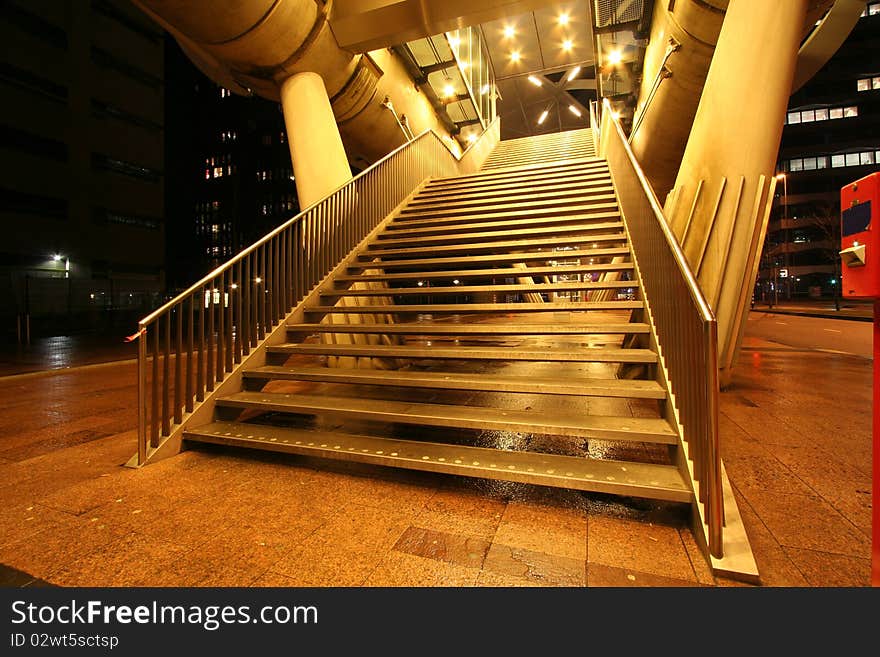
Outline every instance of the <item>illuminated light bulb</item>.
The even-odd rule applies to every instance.
[[[549,114],[549,110],[544,110],[537,120],[537,122],[539,125],[543,123],[547,118]]]
[[[260,277],[256,277],[254,282],[258,284],[262,282],[262,278]]]
[[[446,97],[451,97],[455,92],[454,86],[452,84],[448,83],[444,86],[443,91],[443,95]]]
[[[466,139],[468,143],[472,143],[476,142],[477,138],[477,137],[476,133],[472,133],[468,135]]]
[[[582,116],[582,112],[575,106],[573,105],[569,105],[569,109],[575,116],[580,117]]]
[[[527,79],[530,82],[534,85],[539,87],[542,86],[542,81],[533,75],[529,75]]]
[[[581,71],[581,67],[579,66],[575,66],[575,68],[571,70],[571,71],[567,77],[567,81],[571,81],[575,79],[580,72]]]
[[[573,42],[571,39],[567,39],[562,42],[562,49],[565,51],[571,51],[573,47]]]
[[[619,111],[618,111],[615,110],[611,112],[612,117],[616,120],[619,120],[620,116],[621,116]]]
[[[607,63],[613,66],[617,65],[621,63],[623,59],[623,55],[621,50],[617,49],[607,53],[606,58]]]
[[[56,254],[52,256],[53,261],[58,262],[62,259],[62,256],[57,254]]]
[[[511,61],[515,63],[520,61],[521,57],[521,55],[519,51],[513,51],[510,53],[510,57]]]
[[[516,33],[515,29],[512,25],[504,26],[503,33],[504,37],[509,39],[514,37]]]
[[[568,13],[561,13],[558,17],[558,24],[561,26],[569,25],[568,24],[570,20],[570,17]]]

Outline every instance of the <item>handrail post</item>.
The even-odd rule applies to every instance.
[[[718,425],[719,372],[717,362],[718,343],[717,336],[717,323],[714,321],[704,324],[709,355],[706,371],[706,393],[707,417],[705,458],[707,462],[707,485],[708,499],[706,518],[709,530],[709,550],[712,555],[719,558],[723,557],[723,540],[722,536],[724,521]]]
[[[139,323],[138,338],[138,349],[137,372],[138,381],[137,385],[138,405],[138,465],[142,465],[145,463],[147,454],[147,441],[146,384],[147,332],[146,325],[142,322]]]

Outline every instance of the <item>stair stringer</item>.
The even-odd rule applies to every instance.
[[[304,323],[305,307],[316,304],[324,287],[332,287],[336,277],[345,274],[350,267],[365,265],[357,260],[358,252],[383,231],[398,214],[425,186],[432,178],[427,177],[373,229],[322,279],[305,296],[282,320],[272,327],[263,340],[245,357],[234,368],[211,392],[206,392],[204,400],[196,403],[193,411],[184,414],[180,423],[173,426],[170,434],[155,448],[148,446],[146,457],[142,463],[138,464],[138,453],[134,454],[125,465],[134,468],[142,467],[176,455],[183,451],[183,435],[186,430],[210,423],[214,418],[217,399],[243,390],[243,372],[247,369],[262,367],[267,364],[267,348],[287,342],[287,324]]]
[[[699,482],[695,479],[692,461],[689,457],[689,446],[684,440],[675,395],[671,389],[665,356],[658,340],[650,300],[646,294],[637,253],[630,235],[628,224],[623,208],[618,201],[619,210],[630,250],[632,263],[643,301],[643,321],[651,328],[648,337],[651,349],[657,353],[656,380],[666,391],[667,397],[663,404],[663,414],[678,436],[678,448],[669,451],[685,481],[689,483],[693,493],[691,505],[691,518],[692,530],[697,542],[713,573],[752,583],[760,583],[759,573],[731,486],[722,462],[721,467],[723,499],[724,527],[722,537],[722,558],[711,555],[708,545],[708,528],[702,504],[698,503]]]

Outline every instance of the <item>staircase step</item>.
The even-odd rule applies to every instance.
[[[410,219],[429,218],[448,216],[465,216],[485,214],[505,214],[509,212],[519,214],[518,210],[527,209],[537,210],[543,208],[560,210],[580,204],[607,206],[616,207],[616,195],[612,193],[603,193],[599,192],[585,193],[582,190],[580,194],[561,199],[557,198],[543,199],[529,198],[525,200],[515,199],[496,199],[492,201],[472,204],[464,207],[439,207],[435,209],[408,206],[398,213],[397,221],[405,221]]]
[[[424,279],[447,280],[474,278],[516,278],[526,276],[566,276],[587,273],[595,273],[632,271],[635,266],[631,263],[608,263],[606,264],[553,266],[549,267],[507,268],[456,270],[444,270],[440,269],[428,271],[344,276],[338,276],[334,278],[334,283],[346,284],[350,282],[412,281]]]
[[[553,413],[552,417],[540,412],[511,410],[483,407],[416,403],[405,401],[259,392],[241,392],[216,399],[219,407],[293,413],[304,415],[317,415],[410,425],[461,428],[479,430],[519,432],[533,434],[570,436],[581,438],[677,445],[677,436],[665,419]]]
[[[303,310],[307,315],[346,314],[384,314],[389,315],[410,313],[427,314],[511,313],[528,312],[570,312],[600,310],[629,310],[644,308],[643,301],[614,301],[601,302],[568,302],[558,301],[542,303],[521,303],[455,304],[380,305],[339,306],[308,306]]]
[[[620,213],[617,204],[602,204],[587,212],[567,213],[564,209],[558,212],[548,211],[535,212],[530,218],[523,218],[515,213],[502,215],[483,214],[476,216],[462,215],[429,219],[406,220],[402,221],[395,219],[387,226],[386,231],[380,234],[379,239],[385,239],[394,234],[412,232],[416,234],[464,230],[471,227],[503,228],[507,226],[515,228],[533,225],[560,225],[572,223],[585,223],[613,220],[619,221]]]
[[[557,199],[561,201],[573,197],[586,194],[598,194],[613,193],[614,189],[610,181],[606,179],[586,185],[579,181],[561,185],[546,186],[542,188],[515,186],[492,192],[475,192],[447,197],[439,201],[428,199],[420,200],[418,196],[411,200],[404,211],[440,209],[456,207],[467,207],[489,203],[496,200],[500,201],[516,199]]]
[[[451,197],[462,198],[477,197],[502,193],[523,194],[544,189],[576,189],[580,187],[587,189],[597,186],[605,186],[611,184],[609,171],[599,170],[587,173],[575,171],[536,178],[532,176],[520,178],[511,178],[499,181],[486,181],[435,188],[426,187],[419,191],[414,200],[420,202],[433,202]]]
[[[564,152],[556,151],[544,153],[505,153],[491,156],[483,165],[482,170],[495,170],[505,168],[520,168],[545,163],[557,163],[571,161],[582,161],[588,159],[595,158],[595,151],[591,149],[572,149]]]
[[[370,248],[374,246],[379,247],[383,245],[374,243],[368,245],[368,251],[359,252],[359,258],[382,258],[393,256],[446,253],[461,254],[503,250],[526,249],[541,247],[557,247],[565,245],[581,245],[600,242],[623,243],[627,241],[626,233],[612,233],[577,237],[558,237],[465,244],[460,244],[389,249]]]
[[[477,335],[579,335],[646,334],[650,332],[649,325],[642,323],[617,323],[571,324],[564,323],[548,324],[472,324],[411,322],[409,323],[381,324],[289,324],[287,328],[289,333],[300,334],[327,333],[399,335],[443,335],[454,336]]]
[[[512,175],[521,175],[544,176],[555,173],[575,170],[580,171],[608,170],[608,164],[604,159],[593,158],[585,161],[559,163],[555,162],[544,163],[534,166],[521,167],[518,171],[477,171],[472,173],[446,177],[437,177],[428,182],[428,186],[453,185],[478,180],[486,180],[503,178]]]
[[[491,285],[462,285],[446,287],[390,287],[378,289],[325,289],[320,291],[320,296],[326,298],[382,296],[380,297],[415,295],[427,296],[432,295],[460,295],[478,293],[546,293],[565,291],[578,291],[604,289],[627,289],[640,287],[637,281],[585,281],[583,282],[569,282]],[[520,277],[528,277],[530,274],[523,273]]]
[[[568,235],[593,232],[622,233],[624,229],[620,221],[610,222],[606,221],[593,223],[571,222],[562,225],[538,226],[516,230],[508,227],[516,225],[516,222],[506,222],[497,227],[493,225],[485,227],[491,229],[477,232],[457,232],[433,235],[419,234],[410,237],[389,233],[380,234],[377,240],[373,242],[378,248],[412,245],[429,244],[442,244],[446,242],[461,244],[474,241],[498,239],[504,239],[508,240],[532,236]]]
[[[602,347],[554,348],[503,347],[495,348],[476,346],[430,346],[321,344],[282,344],[268,347],[266,352],[276,354],[346,356],[425,359],[486,360],[544,362],[572,362],[657,363],[657,355],[649,349],[612,348]]]
[[[557,216],[580,214],[587,215],[598,212],[616,211],[618,207],[615,197],[606,195],[604,200],[596,198],[596,202],[589,202],[591,197],[586,197],[587,202],[583,202],[568,204],[555,204],[548,207],[537,207],[533,209],[508,209],[499,205],[494,211],[475,213],[452,210],[445,212],[417,214],[396,217],[393,223],[418,226],[420,220],[436,221],[442,219],[453,219],[459,222],[496,221],[519,218]],[[519,204],[523,207],[531,207],[527,204]]]
[[[369,464],[523,483],[684,503],[691,503],[692,495],[674,466],[597,459],[459,446],[428,442],[399,440],[339,433],[310,431],[251,424],[216,422],[184,432],[184,439],[188,441],[258,449],[321,458],[338,459]]]
[[[622,398],[666,399],[666,392],[656,381],[577,378],[553,379],[530,377],[498,376],[479,374],[398,370],[347,369],[326,367],[314,368],[292,368],[276,366],[265,366],[245,371],[243,375],[246,379],[269,380],[287,380],[332,383],[454,390],[460,390],[551,395],[594,396]]]
[[[350,266],[349,269],[392,269],[452,265],[471,265],[481,263],[490,263],[495,264],[540,261],[568,260],[579,258],[618,257],[627,257],[631,254],[629,247],[607,247],[609,248],[576,249],[564,251],[556,251],[552,250],[506,254],[455,256],[436,258],[424,258],[414,257],[410,259],[397,260],[369,261],[369,253],[360,264]]]

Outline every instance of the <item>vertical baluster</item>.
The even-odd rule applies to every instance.
[[[153,323],[153,353],[152,370],[151,393],[151,424],[150,441],[153,448],[158,447],[159,443],[159,431],[160,427],[159,408],[159,385],[160,381],[159,370],[160,354],[159,321],[157,318]]]
[[[216,373],[216,381],[221,382],[224,377],[225,353],[225,312],[224,295],[226,286],[225,283],[225,272],[221,272],[217,281],[215,281],[217,293],[217,350]]]
[[[165,330],[163,354],[162,400],[162,437],[170,435],[170,423],[171,419],[170,406],[170,362],[171,340],[171,310],[165,313]]]
[[[194,368],[194,327],[196,294],[189,296],[188,303],[187,342],[186,377],[185,400],[185,408],[186,412],[193,412],[193,400],[194,394],[193,390]]]
[[[197,292],[197,297],[199,310],[198,317],[198,341],[197,360],[196,399],[200,402],[204,400],[204,388],[205,382],[204,377],[205,355],[206,344],[205,343],[205,288],[203,285]]]
[[[234,328],[233,316],[234,302],[233,298],[234,290],[232,286],[234,283],[234,268],[230,267],[225,275],[225,284],[220,302],[224,304],[225,324],[226,331],[225,336],[225,360],[224,362],[225,372],[231,372],[233,368],[234,352],[233,336]]]
[[[230,301],[234,302],[233,313],[234,363],[241,363],[243,354],[242,349],[242,324],[241,320],[242,300],[242,263],[240,259],[233,267],[234,271],[233,279],[235,288],[231,292],[231,297]]]
[[[266,335],[266,291],[267,287],[266,268],[266,256],[267,248],[265,244],[259,248],[260,256],[260,283],[256,290],[259,297],[258,301],[259,315],[259,332],[260,340],[264,339]]]
[[[214,288],[217,280],[211,280],[206,287],[208,297],[207,304],[207,314],[208,318],[207,333],[207,338],[208,342],[207,347],[206,370],[206,388],[208,392],[213,391],[216,378],[214,368],[215,368],[214,347],[215,323],[215,315],[216,309]]]
[[[295,300],[297,304],[304,298],[305,294],[303,283],[303,251],[301,247],[302,241],[302,232],[303,222],[301,220],[294,225],[293,254],[293,273],[295,293]]]
[[[146,460],[148,435],[147,399],[146,363],[147,355],[147,332],[145,324],[139,324],[137,373],[138,379],[138,465],[143,465]]]
[[[240,291],[242,296],[242,313],[240,317],[243,347],[243,355],[248,355],[253,345],[252,331],[251,295],[252,280],[251,273],[251,256],[249,255],[243,258],[240,283],[241,287]]]
[[[175,376],[174,395],[173,416],[175,424],[179,424],[182,420],[183,394],[183,364],[182,360],[183,346],[183,303],[178,303],[176,310],[176,336],[174,360],[175,360]]]
[[[280,241],[277,236],[272,239],[273,265],[272,310],[272,326],[274,327],[280,316],[280,294],[281,290],[280,269],[280,252],[279,247]]]

